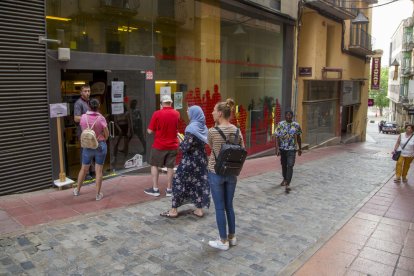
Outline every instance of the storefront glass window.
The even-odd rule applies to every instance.
[[[91,0],[77,1],[47,0],[47,22],[48,38],[62,40],[60,47],[67,47],[74,51],[135,55],[154,56],[156,60],[156,68],[154,72],[157,106],[161,93],[171,93],[176,108],[181,112],[182,118],[180,132],[184,131],[187,120],[186,109],[188,105],[197,104],[204,109],[209,127],[214,125],[211,113],[216,103],[231,97],[236,101],[236,107],[233,122],[240,127],[250,153],[260,151],[272,146],[271,137],[275,123],[281,120],[283,45],[283,24],[275,20],[269,21],[247,9],[243,10],[233,11],[230,5],[223,9],[219,1],[206,0],[194,1],[165,0],[161,1],[149,0]],[[56,49],[57,45],[48,43],[49,49]]]
[[[319,144],[331,138],[335,137],[336,134],[338,98],[338,83],[331,81],[305,81],[305,92],[303,106],[306,120],[303,125],[304,133],[304,142],[313,145]]]

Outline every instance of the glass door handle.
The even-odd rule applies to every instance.
[[[115,136],[115,132],[114,127],[115,129],[114,123],[115,122],[111,121],[109,123],[109,134],[110,138],[114,138]]]

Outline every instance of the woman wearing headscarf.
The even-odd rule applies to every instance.
[[[172,199],[172,208],[168,211],[159,214],[165,217],[174,218],[178,216],[177,208],[190,202],[194,204],[197,209],[192,213],[199,218],[204,215],[202,208],[209,208],[210,202],[210,190],[207,177],[207,155],[205,149],[207,142],[208,130],[206,126],[205,116],[202,109],[196,105],[192,105],[187,111],[190,122],[186,128],[184,138],[180,145],[180,149],[182,152],[182,158],[173,179],[172,190],[173,194]]]

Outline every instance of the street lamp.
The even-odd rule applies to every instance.
[[[393,64],[392,62],[391,66],[394,66],[394,71],[393,80],[397,80],[398,78],[398,69],[399,65],[400,65],[396,59],[394,59]]]
[[[365,24],[369,23],[369,19],[363,14],[364,13],[358,12],[357,17],[350,21],[353,23],[356,24]]]

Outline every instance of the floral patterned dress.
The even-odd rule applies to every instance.
[[[182,158],[174,176],[172,187],[173,192],[172,203],[172,208],[177,208],[188,203],[193,203],[198,208],[209,208],[210,202],[210,190],[207,177],[207,156],[205,148],[205,143],[190,133],[186,133],[183,141],[180,145],[180,149],[182,152]]]

